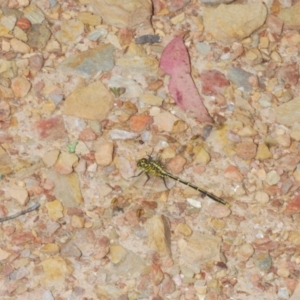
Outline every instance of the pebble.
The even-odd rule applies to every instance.
[[[205,29],[208,33],[212,35],[215,39],[220,40],[232,41],[233,40],[240,39],[240,40],[249,36],[262,25],[263,25],[266,19],[267,14],[267,10],[265,6],[261,3],[241,4],[228,5],[222,4],[215,8],[208,7],[204,7],[203,21]],[[233,22],[228,22],[229,19]]]
[[[189,236],[191,235],[193,231],[192,230],[188,225],[183,223],[180,223],[176,226],[175,233],[184,235],[185,236]]]
[[[79,20],[85,24],[92,26],[96,26],[101,24],[102,20],[101,17],[90,12],[84,11],[83,12],[79,12],[78,17]]]
[[[198,153],[197,153],[195,157],[195,161],[198,163],[205,164],[205,165],[209,163],[211,159],[209,153],[203,148],[202,147]]]
[[[298,195],[293,198],[293,199],[289,201],[286,208],[286,212],[290,214],[297,213],[299,213],[300,211],[300,195]]]
[[[45,205],[48,211],[48,214],[50,218],[54,221],[58,221],[59,219],[63,218],[64,214],[63,213],[63,207],[62,203],[58,200],[54,200],[54,201],[46,203]]]
[[[20,205],[25,206],[29,201],[29,197],[28,192],[25,188],[15,185],[11,185],[8,190],[8,192],[9,196],[17,201]]]
[[[207,210],[208,213],[215,218],[219,219],[224,218],[230,215],[231,213],[231,211],[227,206],[219,204],[220,203],[214,202],[210,204]]]
[[[142,94],[140,97],[141,101],[147,104],[157,106],[161,106],[163,101],[163,99],[162,98],[157,96],[150,93],[145,93],[147,94]]]
[[[55,117],[38,121],[35,122],[33,126],[37,133],[39,138],[44,140],[55,141],[59,139],[63,139],[63,138],[67,137],[67,132],[65,128],[64,121],[62,117],[63,116],[57,116]]]
[[[52,150],[48,152],[43,155],[42,159],[44,163],[48,168],[54,166],[54,165],[56,162],[58,158],[60,153],[59,150]]]
[[[101,16],[106,24],[114,26],[118,28],[128,28],[135,29],[138,36],[145,34],[153,34],[153,29],[150,22],[151,19],[152,5],[149,1],[134,0],[130,0],[126,2],[127,3],[114,0],[109,2],[109,3],[104,0],[100,0],[92,2],[93,12],[96,14]]]
[[[274,185],[278,183],[280,179],[280,177],[276,171],[275,170],[271,170],[273,171],[268,172],[266,178],[265,182],[266,181],[269,185]]]
[[[273,155],[272,154],[269,150],[269,149],[265,143],[261,143],[258,145],[257,152],[255,158],[259,160],[264,160],[272,158]]]
[[[58,245],[54,243],[47,243],[49,244],[45,244],[40,248],[40,252],[44,254],[51,255],[55,255],[59,253],[60,251],[60,249]]]
[[[84,218],[79,216],[72,216],[71,221],[71,225],[75,228],[83,228],[84,226]]]
[[[152,117],[148,115],[135,115],[130,118],[129,123],[130,129],[135,132],[138,132],[146,130],[153,122],[153,117]]]
[[[101,121],[105,119],[111,109],[113,105],[113,100],[112,96],[102,82],[97,81],[85,87],[77,88],[71,95],[67,97],[64,103],[64,114],[92,120],[99,120]]]
[[[17,20],[16,16],[12,15],[8,16],[3,16],[1,19],[1,24],[10,31],[12,31],[15,26]]]
[[[220,261],[220,248],[221,238],[207,234],[203,234],[198,232],[194,232],[192,236],[188,237],[185,241],[179,241],[178,247],[183,256],[182,255],[182,259],[186,262],[186,266],[187,266],[194,270],[194,265],[200,263],[202,264],[206,262],[213,261]]]
[[[236,155],[245,160],[249,160],[254,158],[256,156],[256,152],[257,148],[256,144],[255,144],[251,142],[241,142],[236,145]]]
[[[114,148],[113,143],[109,142],[104,142],[106,143],[101,143],[97,148],[95,154],[95,159],[98,165],[103,166],[107,166],[111,164],[113,158],[113,154]]]
[[[171,158],[168,162],[167,167],[169,171],[173,174],[178,174],[182,172],[185,164],[186,164],[187,161],[183,156],[179,155],[173,156],[175,157],[169,157],[173,155],[171,151],[165,151],[164,154],[165,159],[167,157]]]
[[[272,264],[272,259],[268,253],[260,253],[255,256],[255,263],[260,270],[262,271],[266,271],[271,268]]]
[[[26,79],[22,77],[17,77],[13,79],[11,84],[11,88],[16,98],[21,98],[26,96],[30,90],[31,88],[31,83]]]
[[[21,17],[21,18],[18,19],[16,23],[16,26],[23,30],[25,30],[29,29],[32,25],[29,19]]]
[[[282,33],[283,25],[283,21],[279,18],[276,16],[272,14],[269,14],[267,18],[266,24],[271,33],[273,33],[279,35]]]
[[[114,66],[114,56],[113,58],[114,47],[109,44],[100,44],[100,45],[92,49],[87,50],[77,54],[71,55],[60,64],[59,67],[61,70],[67,73],[72,73],[76,72],[80,76],[87,78],[93,77],[100,71],[107,71],[111,70]]]
[[[62,175],[58,173],[53,170],[48,170],[47,174],[47,178],[54,182],[55,185],[54,192],[55,197],[61,201],[63,203],[64,207],[76,207],[83,203],[83,198],[81,192],[80,184],[79,179],[77,174],[73,172],[73,173],[66,175]]]
[[[37,5],[33,3],[32,3],[24,9],[24,17],[28,19],[32,24],[41,24],[45,19],[43,11],[40,9],[39,9]]]
[[[63,283],[65,277],[73,271],[73,269],[62,257],[58,256],[54,257],[51,257],[41,261],[41,265],[43,269],[45,278],[43,279],[51,285],[51,282],[53,285],[54,281],[57,285],[59,282]]]
[[[131,74],[133,69],[136,74],[141,76],[157,74],[158,68],[158,63],[157,59],[148,55],[147,54],[142,46],[143,45],[139,45],[131,43],[127,49],[126,53],[120,58],[116,60],[116,65],[123,69],[123,74]]]
[[[82,256],[82,254],[81,252],[73,241],[69,241],[61,247],[61,251],[60,252],[62,257],[74,258],[78,258]]]
[[[33,24],[31,28],[29,29],[27,33],[28,39],[27,44],[31,47],[35,49],[44,49],[51,36],[51,32],[46,25],[42,24]]]
[[[261,191],[258,191],[255,193],[255,197],[254,197],[257,202],[261,204],[267,204],[269,201],[269,195],[266,193]]]
[[[157,128],[159,132],[171,132],[173,128],[174,124],[177,120],[177,119],[174,115],[169,112],[165,112],[167,111],[157,114],[159,115],[154,116],[154,122],[153,124],[158,127]]]
[[[226,78],[224,74],[217,70],[206,70],[201,73],[200,72],[200,77],[202,85],[202,94],[207,95],[216,95],[224,92],[225,88],[229,86],[229,82]]]
[[[298,97],[294,99],[275,108],[275,112],[276,120],[277,122],[286,126],[292,126],[297,122],[298,122],[300,115],[300,97]]]
[[[281,67],[278,73],[279,78],[286,84],[295,85],[298,83],[299,77],[299,71],[298,64],[294,63],[292,64],[287,64]]]
[[[158,252],[161,257],[166,256],[171,256],[171,234],[168,220],[165,216],[161,215],[154,215],[153,217],[148,220],[147,225],[148,237],[148,241],[149,247]]]
[[[249,82],[249,78],[254,75],[253,74],[242,69],[238,67],[233,67],[229,69],[227,76],[227,78],[235,84],[238,88],[242,88],[247,92],[248,92],[252,91],[252,87]]]
[[[277,16],[281,19],[285,25],[292,29],[298,30],[299,28],[300,30],[300,21],[298,17],[300,12],[300,3],[296,3],[290,7],[282,8]]]
[[[61,43],[66,43],[64,44],[75,42],[78,37],[84,32],[84,24],[82,21],[71,19],[73,20],[68,20],[61,22],[61,29],[55,33],[55,36],[57,40]]]
[[[12,254],[0,248],[0,261],[5,260]]]
[[[250,257],[254,254],[254,249],[252,245],[247,243],[243,243],[245,244],[240,245],[236,251],[236,256],[238,260],[244,262],[248,261]]]
[[[237,182],[242,182],[243,180],[243,175],[241,174],[236,166],[231,165],[227,167],[224,172],[224,177],[234,181]]]
[[[211,46],[207,43],[203,42],[200,42],[196,44],[196,47],[197,51],[203,55],[205,55],[205,56],[209,54],[211,50]]]
[[[73,168],[78,164],[78,160],[79,160],[76,154],[65,152],[61,152],[57,160],[54,165],[54,169],[59,173],[65,175],[69,174],[73,172]]]
[[[0,121],[5,121],[10,115],[10,108],[9,104],[4,101],[0,101]]]

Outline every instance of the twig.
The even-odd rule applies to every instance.
[[[0,223],[8,220],[14,219],[20,216],[30,212],[38,208],[40,205],[39,203],[35,203],[35,204],[27,209],[21,211],[17,213],[6,217],[0,218]]]

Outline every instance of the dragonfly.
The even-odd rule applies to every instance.
[[[182,179],[172,174],[166,170],[160,160],[156,160],[151,157],[153,156],[148,156],[148,158],[143,158],[138,160],[137,163],[137,167],[142,170],[137,176],[142,175],[140,174],[145,173],[147,177],[147,181],[145,183],[150,179],[150,175],[151,175],[162,178],[166,187],[167,187],[165,180],[166,178],[170,178],[185,185],[190,187],[207,196],[213,200],[224,205],[228,207],[231,206],[227,202],[211,193],[190,183],[190,182],[182,180]]]

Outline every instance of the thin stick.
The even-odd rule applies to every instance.
[[[0,218],[0,222],[3,222],[9,220],[14,219],[20,216],[28,213],[38,208],[40,205],[39,203],[35,203],[35,204],[27,209],[21,211],[17,213],[6,217]]]

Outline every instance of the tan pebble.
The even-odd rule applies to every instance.
[[[277,275],[281,277],[288,278],[290,274],[290,273],[289,269],[285,268],[278,268],[277,273]]]
[[[161,87],[163,86],[163,81],[161,80],[157,80],[157,81],[149,83],[148,86],[148,90],[152,90],[155,91]],[[161,99],[162,101],[164,100],[162,99]],[[161,104],[162,103],[158,104],[161,105]],[[141,100],[143,101],[142,98]],[[155,105],[157,105],[156,103]]]
[[[40,252],[44,254],[53,255],[59,253],[60,250],[58,245],[54,243],[50,243],[46,244],[41,247]]]
[[[167,160],[172,158],[175,157],[176,153],[176,152],[172,147],[168,146],[169,147],[165,147],[162,152],[160,156],[161,159],[163,160]]]
[[[171,23],[174,25],[178,24],[184,21],[185,19],[185,13],[183,12],[179,14],[178,15],[172,18],[171,19]]]
[[[58,159],[54,165],[55,170],[59,173],[62,174],[66,175],[71,173],[73,172],[73,168],[78,164],[78,160],[79,160],[76,154],[72,153],[65,152],[61,152],[58,158]]]
[[[192,234],[192,230],[188,225],[183,223],[179,223],[176,227],[175,232],[178,234],[183,234],[185,236],[190,236]]]
[[[84,228],[92,228],[94,223],[90,221],[84,223]]]
[[[300,246],[300,231],[293,231],[295,232],[291,232],[289,235],[288,241],[292,243],[292,244],[296,246]]]
[[[266,179],[265,181],[270,185],[274,185],[278,183],[280,179],[280,177],[276,171],[275,170],[271,170],[271,171],[267,173]]]
[[[26,30],[30,28],[31,26],[31,22],[26,18],[22,17],[20,18],[19,18],[16,24],[16,26],[17,26],[23,30]]]
[[[112,163],[113,153],[114,148],[113,143],[109,142],[105,142],[105,143],[100,144],[99,148],[98,146],[95,153],[95,159],[97,164],[103,166],[107,166]]]
[[[117,264],[124,260],[128,253],[128,251],[123,247],[121,245],[115,244],[116,245],[111,245],[110,248],[111,261],[113,264]]]
[[[54,200],[54,201],[46,203],[45,205],[48,211],[48,214],[51,219],[55,221],[57,221],[63,217],[64,216],[63,211],[63,206],[59,200]]]
[[[154,284],[154,285],[158,286],[163,280],[164,278],[164,274],[160,267],[161,266],[155,265],[157,264],[152,264],[151,269],[151,279]]]
[[[289,147],[291,143],[291,139],[289,135],[285,134],[284,135],[280,135],[276,137],[276,142],[277,140],[278,144],[284,147]]]
[[[275,61],[276,62],[281,63],[282,61],[282,59],[280,55],[277,51],[272,51],[271,54],[271,59]]]
[[[296,170],[293,174],[293,177],[298,181],[300,181],[300,170]]]
[[[44,163],[47,167],[52,167],[55,163],[57,160],[60,153],[59,150],[52,150],[43,155],[42,159]]]
[[[260,37],[259,46],[259,48],[264,49],[268,48],[269,46],[269,42],[270,44],[269,38],[266,36],[262,37]]]
[[[243,261],[244,262],[248,260],[254,253],[254,249],[252,245],[250,244],[244,243],[246,244],[241,245],[237,250],[236,256],[239,261]]]
[[[97,137],[97,136],[91,128],[85,128],[84,130],[80,132],[79,137],[80,140],[85,141],[92,141],[96,139]]]
[[[139,132],[147,129],[153,122],[153,117],[148,115],[135,115],[130,118],[129,123],[130,128],[132,131]]]
[[[84,226],[84,218],[79,216],[73,215],[71,219],[71,225],[75,228],[83,228]]]
[[[258,145],[257,152],[255,158],[259,160],[263,160],[267,159],[272,158],[272,154],[269,150],[269,149],[265,143],[262,143]]]
[[[53,283],[56,280],[61,280],[67,275],[72,273],[73,269],[70,264],[67,264],[67,260],[66,262],[62,257],[58,256],[59,257],[48,258],[44,260],[40,263],[42,265],[45,276],[44,280],[48,281]]]
[[[3,260],[7,259],[7,258],[12,254],[0,248],[0,261]]]
[[[172,133],[182,133],[188,129],[188,127],[187,123],[182,120],[179,120],[175,122],[173,126]]]
[[[22,77],[17,77],[13,79],[11,84],[11,88],[16,98],[21,98],[27,95],[29,91],[31,88],[31,83],[26,79]]]
[[[243,175],[241,174],[236,166],[231,165],[227,167],[224,172],[224,177],[225,177],[236,182],[242,182],[243,180]]]
[[[16,185],[13,185],[9,187],[8,192],[11,198],[15,199],[20,205],[24,206],[28,203],[29,199],[28,191],[24,188]]]
[[[201,148],[199,152],[197,154],[195,158],[195,161],[198,163],[208,164],[211,159],[209,153],[203,148]]]
[[[4,121],[5,120],[9,117],[10,113],[10,107],[8,103],[4,101],[0,101],[0,121]]]
[[[148,94],[144,94],[140,96],[141,101],[147,104],[151,105],[160,106],[162,104],[163,100],[162,98],[157,96],[153,94],[147,93]]]
[[[211,223],[213,227],[217,230],[219,230],[225,227],[226,224],[225,221],[218,219],[213,219]]]
[[[255,157],[257,148],[256,144],[255,144],[251,142],[241,142],[236,145],[236,152],[239,157],[245,160],[249,160]]]
[[[46,101],[43,103],[42,110],[43,113],[50,115],[53,113],[56,108],[56,106],[54,102],[50,100],[49,100],[47,101]]]
[[[245,137],[249,137],[257,135],[257,131],[253,128],[250,126],[246,126],[244,127],[240,130],[238,131],[238,135],[241,136]]]
[[[165,216],[161,215],[156,215],[149,219],[148,219],[147,223],[148,239],[149,247],[155,250],[162,256],[170,256],[171,254],[171,236],[169,222],[167,218]]]
[[[210,204],[207,210],[207,211],[212,217],[217,218],[219,219],[224,218],[230,215],[231,214],[231,210],[226,206],[217,202],[213,201],[214,202]]]
[[[23,42],[17,39],[13,38],[10,42],[11,46],[14,51],[14,52],[18,53],[27,54],[25,53],[30,53],[31,48],[29,47],[31,46],[29,46]]]
[[[90,12],[85,11],[83,12],[79,12],[78,17],[78,19],[84,23],[85,24],[92,26],[96,26],[101,24],[102,22],[102,18],[100,16],[93,14]]]
[[[266,193],[261,191],[257,191],[255,194],[255,200],[260,203],[263,204],[267,204],[269,201],[269,195]]]
[[[172,173],[174,174],[178,174],[183,171],[183,168],[186,163],[186,159],[180,155],[177,155],[169,161],[167,165],[168,170]]]
[[[174,124],[178,119],[172,114],[168,112],[163,112],[154,116],[154,125],[156,125],[158,129],[159,132],[164,132],[162,131],[170,132],[172,131]]]

